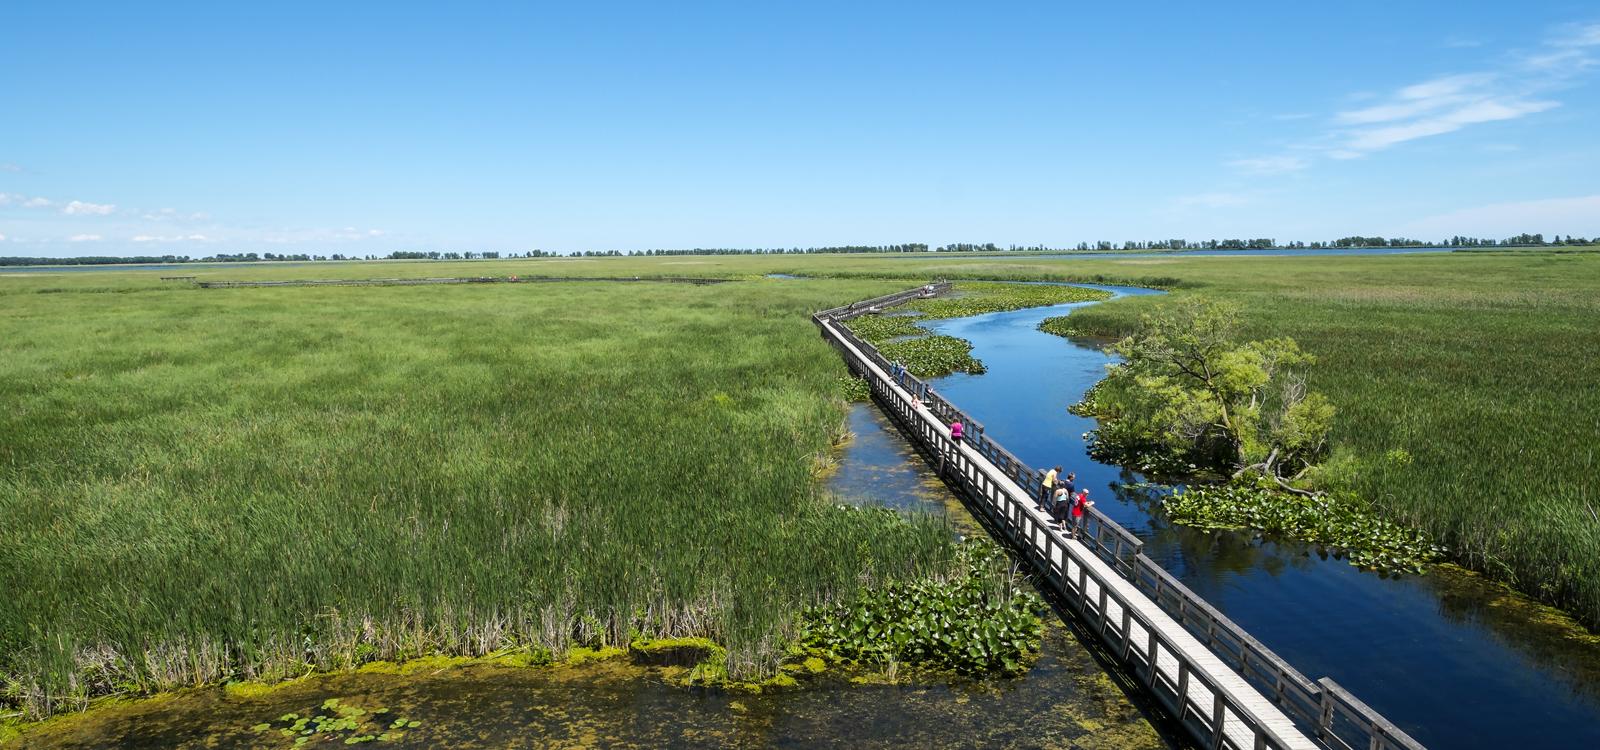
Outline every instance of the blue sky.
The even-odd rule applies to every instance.
[[[1007,3],[451,4],[448,10],[409,5],[23,2],[0,11],[0,255],[185,254],[250,251],[367,254],[399,249],[508,251],[964,242],[1070,245],[1080,241],[1228,237],[1322,240],[1354,233],[1440,238],[1453,234],[1600,234],[1600,13],[1592,2],[1121,3]]]

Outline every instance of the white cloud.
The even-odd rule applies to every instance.
[[[9,193],[0,192],[0,206],[8,205],[15,199],[20,200],[22,196],[15,196]]]
[[[1262,175],[1282,174],[1302,170],[1310,165],[1310,161],[1304,157],[1288,155],[1238,159],[1227,163],[1232,167],[1246,173]]]
[[[1584,24],[1571,24],[1560,27],[1554,39],[1549,42],[1550,46],[1563,47],[1575,47],[1579,48],[1600,46],[1600,23],[1586,23]]]
[[[1494,76],[1486,74],[1470,74],[1444,77],[1404,87],[1393,95],[1390,102],[1362,109],[1337,113],[1336,120],[1342,123],[1356,125],[1387,122],[1414,117],[1454,105],[1472,101],[1483,89],[1494,81]]]
[[[1351,131],[1342,147],[1329,154],[1335,158],[1356,158],[1406,141],[1457,131],[1471,124],[1514,119],[1560,106],[1558,102],[1543,100],[1511,100],[1474,101],[1436,115],[1401,124]]]
[[[1223,208],[1243,206],[1250,202],[1249,196],[1240,193],[1222,192],[1208,192],[1177,197],[1175,201],[1179,207],[1188,208]]]
[[[6,235],[2,234],[0,234],[0,242],[3,242],[7,240]]]
[[[283,228],[262,233],[251,233],[256,241],[272,244],[296,244],[330,242],[341,242],[371,240],[387,236],[388,232],[382,229],[346,226],[339,228]],[[230,240],[238,240],[242,238],[230,237]]]
[[[62,207],[62,213],[66,215],[109,215],[115,211],[115,205],[109,204],[98,204],[74,200]]]
[[[13,163],[0,163],[0,172],[19,173],[25,170],[20,165]]]
[[[68,242],[93,242],[102,240],[101,235],[95,234],[76,234],[68,238]]]
[[[1591,48],[1600,47],[1600,22],[1559,26],[1545,42],[1534,49],[1511,53],[1492,69],[1435,77],[1400,87],[1385,96],[1366,92],[1346,98],[1350,101],[1362,101],[1363,106],[1336,112],[1332,120],[1339,127],[1295,147],[1306,156],[1284,156],[1234,160],[1228,165],[1251,174],[1278,174],[1306,169],[1317,155],[1337,160],[1362,158],[1407,142],[1447,134],[1478,124],[1516,120],[1562,106],[1551,94],[1572,84],[1574,78],[1600,66],[1600,60],[1591,55]],[[1451,46],[1474,46],[1462,42]]]
[[[1497,238],[1524,232],[1574,234],[1585,236],[1600,235],[1600,195],[1499,203],[1463,209],[1420,219],[1402,228],[1404,234],[1435,237],[1459,234]]]
[[[147,211],[140,214],[143,219],[151,221],[204,221],[210,219],[210,214],[203,212],[191,212],[185,213],[173,208],[162,208],[155,211]]]
[[[191,234],[167,236],[151,235],[143,234],[132,237],[131,241],[137,243],[142,243],[159,242],[166,243],[189,242],[206,242],[210,240],[207,235],[196,233]]]
[[[22,205],[29,208],[43,208],[52,206],[53,202],[47,199],[38,197],[34,197],[26,200]]]

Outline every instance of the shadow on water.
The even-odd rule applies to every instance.
[[[1038,322],[1096,302],[1087,302],[931,322],[937,333],[969,339],[988,372],[981,375],[956,374],[936,381],[939,391],[984,424],[988,433],[1033,467],[1060,465],[1073,472],[1110,517],[1144,539],[1146,553],[1309,677],[1330,676],[1428,746],[1439,749],[1513,746],[1600,747],[1600,640],[1585,634],[1556,613],[1447,565],[1425,576],[1386,578],[1359,570],[1309,545],[1237,532],[1209,532],[1168,524],[1155,503],[1126,487],[1140,478],[1118,467],[1099,464],[1089,457],[1083,436],[1094,424],[1065,410],[1102,376],[1112,358],[1100,348],[1037,331]],[[1122,295],[1151,294],[1150,290],[1103,287]]]
[[[663,681],[661,668],[632,665],[625,658],[572,667],[522,668],[482,665],[407,676],[387,674],[343,674],[311,679],[253,698],[237,698],[218,688],[195,691],[165,699],[96,710],[28,738],[28,747],[73,748],[294,748],[292,736],[252,728],[291,713],[307,715],[331,698],[366,711],[372,725],[388,726],[388,717],[401,716],[418,722],[397,739],[370,744],[375,747],[420,748],[616,747],[623,748],[780,747],[968,747],[1157,748],[1166,746],[1070,631],[1049,629],[1041,657],[1027,677],[1013,679],[895,684],[849,684],[844,677],[825,673],[812,685],[757,694],[681,688]],[[352,731],[309,742],[310,747],[342,745]]]

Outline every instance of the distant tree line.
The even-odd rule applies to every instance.
[[[877,253],[903,253],[926,252],[930,249],[926,243],[908,243],[904,244],[868,246],[864,245],[811,247],[771,248],[703,248],[681,249],[655,249],[622,253],[618,251],[606,251],[586,252],[581,255],[608,255],[647,256],[776,254]]]
[[[720,248],[650,249],[641,251],[589,250],[562,254],[538,249],[521,252],[476,251],[396,251],[383,255],[238,253],[193,257],[185,255],[139,256],[88,256],[64,258],[30,257],[0,257],[0,266],[214,263],[278,261],[310,262],[356,260],[481,260],[558,257],[641,257],[664,256],[908,253],[1103,252],[1201,250],[1401,248],[1458,248],[1600,246],[1600,238],[1555,234],[1548,239],[1542,234],[1525,233],[1498,240],[1457,235],[1437,242],[1398,237],[1364,236],[1355,235],[1328,241],[1278,241],[1272,238],[1187,240],[1182,239],[1112,242],[1081,242],[1071,247],[1055,248],[1043,245],[998,245],[994,243],[954,243],[933,247],[925,243],[774,248]]]

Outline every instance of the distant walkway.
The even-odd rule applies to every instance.
[[[839,349],[853,371],[867,380],[880,406],[902,425],[922,448],[935,455],[944,478],[971,501],[992,531],[1038,570],[1046,583],[1097,633],[1121,662],[1195,739],[1207,747],[1356,750],[1421,750],[1422,746],[1328,678],[1310,681],[1141,553],[1142,541],[1090,507],[1080,540],[1067,538],[1033,505],[1041,490],[1042,473],[1028,467],[984,432],[982,426],[909,373],[891,379],[887,359],[842,324],[850,318],[949,290],[950,284],[936,284],[820,312],[813,318],[825,337]],[[967,427],[965,441],[952,441],[946,424],[959,420]],[[914,406],[913,394],[919,394],[923,403]]]

